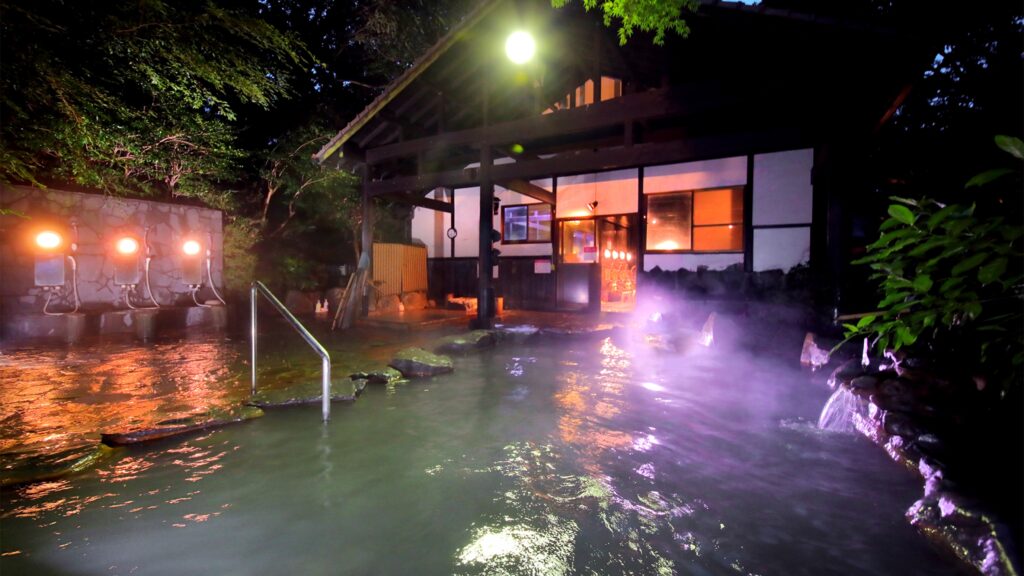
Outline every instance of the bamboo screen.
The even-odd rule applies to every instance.
[[[427,291],[427,269],[426,265],[427,255],[426,247],[391,243],[373,243],[373,279],[383,295],[400,294],[408,292]]]

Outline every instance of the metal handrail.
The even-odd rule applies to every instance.
[[[330,401],[331,367],[329,353],[305,327],[276,297],[262,282],[254,281],[251,286],[250,302],[251,314],[251,364],[252,368],[251,385],[251,394],[255,397],[257,378],[257,309],[258,293],[262,293],[266,298],[316,352],[322,358],[322,409],[323,421],[327,422],[330,417]]]

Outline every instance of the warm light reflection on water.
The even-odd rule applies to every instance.
[[[219,339],[177,341],[144,346],[132,344],[109,344],[78,350],[26,349],[6,352],[0,361],[0,460],[0,467],[10,470],[40,457],[71,451],[70,459],[98,443],[100,432],[124,431],[155,426],[158,422],[215,409],[224,409],[244,400],[247,390],[237,373],[240,357],[238,344]]]
[[[5,489],[0,526],[3,571],[75,573],[466,574],[849,574],[912,573],[919,566],[934,574],[948,574],[901,518],[920,486],[871,447],[810,434],[779,423],[821,409],[796,372],[773,364],[706,351],[693,355],[652,354],[641,339],[609,339],[547,340],[457,358],[455,374],[396,386],[368,388],[359,401],[338,411],[326,427],[318,420],[318,407],[283,409],[243,425],[121,449],[89,471],[69,478]],[[45,424],[43,414],[69,402],[98,409],[91,423],[124,417],[155,421],[191,412],[206,397],[227,401],[246,386],[237,351],[172,346],[146,358],[150,371],[135,371],[127,360],[105,366],[86,355],[38,368],[31,396],[49,403],[30,421]],[[284,379],[316,374],[316,363],[302,364],[295,354],[282,354],[264,372]],[[148,406],[161,415],[145,415],[134,406],[118,414],[105,402],[86,404],[93,396]],[[62,425],[85,430],[89,410],[75,409]],[[57,426],[31,439],[37,444],[67,441]],[[5,431],[24,424],[19,410],[5,412]],[[213,372],[176,366],[189,363],[195,351]],[[134,373],[157,379],[156,387],[131,382]],[[41,379],[46,370],[66,386],[47,386]],[[865,519],[856,508],[868,502],[873,515]],[[87,384],[71,386],[76,374],[86,374]],[[880,495],[872,483],[880,478],[887,488]]]

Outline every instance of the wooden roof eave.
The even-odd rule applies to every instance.
[[[504,0],[484,0],[444,37],[424,54],[416,63],[397,78],[372,102],[344,128],[313,156],[317,162],[322,163],[341,151],[343,145],[411,84],[460,39],[466,30],[474,25],[495,9]]]

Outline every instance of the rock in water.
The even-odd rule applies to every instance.
[[[817,336],[814,333],[808,332],[805,337],[800,358],[801,365],[809,366],[815,370],[829,363],[830,355],[829,351],[819,347],[815,341]]]
[[[452,372],[453,368],[451,359],[446,356],[434,354],[421,348],[407,348],[398,352],[388,365],[399,371],[407,378],[426,377]]]
[[[475,330],[465,334],[449,336],[442,339],[434,348],[437,353],[450,353],[461,354],[493,346],[495,343],[495,338],[493,332],[486,330]]]

